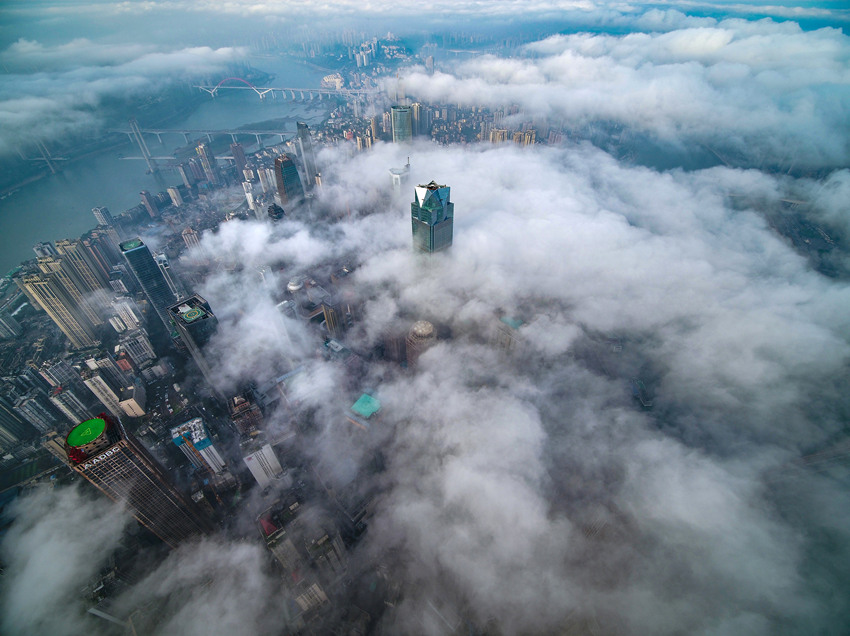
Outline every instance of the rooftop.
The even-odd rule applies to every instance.
[[[368,394],[364,393],[360,397],[351,407],[351,410],[358,415],[367,419],[378,412],[381,407],[380,401]]]
[[[68,445],[72,447],[82,446],[91,442],[99,437],[104,431],[106,427],[106,421],[101,418],[94,418],[78,424],[68,435],[67,440]]]

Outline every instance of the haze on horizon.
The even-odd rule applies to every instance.
[[[559,123],[575,133],[561,144],[440,146],[421,139],[408,148],[382,142],[359,154],[344,144],[321,150],[320,213],[274,226],[255,220],[224,223],[173,266],[188,273],[215,256],[224,265],[196,291],[209,301],[221,325],[210,352],[223,385],[264,384],[289,361],[305,367],[297,398],[314,413],[317,430],[299,449],[344,489],[379,450],[387,466],[367,487],[381,492],[367,533],[350,554],[352,572],[381,568],[403,588],[400,604],[387,610],[373,633],[443,634],[475,629],[475,633],[712,634],[842,634],[850,622],[850,476],[846,459],[850,338],[850,119],[850,12],[839,2],[660,2],[644,4],[549,0],[526,2],[436,2],[424,16],[418,3],[332,1],[315,10],[311,2],[6,2],[0,14],[0,165],[12,165],[34,134],[56,140],[96,136],[164,85],[217,75],[253,54],[265,33],[306,40],[346,29],[369,35],[390,32],[422,45],[458,31],[482,37],[462,58],[439,57],[433,75],[417,64],[398,72],[405,94],[428,102],[517,109],[517,119]],[[131,522],[125,512],[77,486],[28,492],[15,503],[1,547],[0,626],[8,634],[111,633],[109,624],[87,615],[77,601],[79,582],[99,571]],[[235,540],[223,533],[175,550],[116,602],[125,607],[158,607],[157,634],[287,633],[283,598],[260,540]],[[276,293],[289,279],[347,260],[358,263],[352,285],[364,309],[345,341],[353,351],[371,351],[394,322],[424,318],[441,327],[441,339],[410,371],[382,361],[371,363],[364,386],[378,392],[384,408],[380,428],[362,436],[341,421],[350,400],[341,368],[316,356],[314,338],[301,323],[279,316]],[[454,245],[425,266],[411,251],[408,213],[413,185],[433,179],[450,186],[455,209]],[[521,346],[509,356],[491,346],[489,334],[505,316],[522,319]],[[392,195],[387,170],[411,162],[410,192]],[[644,378],[656,402],[650,411],[636,407],[627,380]],[[800,227],[822,230],[830,246],[797,240]],[[262,281],[256,270],[269,266],[281,271]]]

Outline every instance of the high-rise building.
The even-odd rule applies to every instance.
[[[433,324],[427,321],[417,321],[412,326],[406,339],[406,353],[407,363],[409,367],[414,367],[416,364],[420,355],[436,341],[436,331]]]
[[[104,414],[97,418],[86,420],[71,430],[65,441],[66,451],[73,469],[114,501],[126,503],[135,518],[172,548],[181,542],[211,530],[209,521],[196,510],[193,503],[176,490],[156,461],[137,439],[127,432],[121,422]]]
[[[36,438],[39,432],[30,424],[25,421],[4,398],[0,397],[0,450],[5,452],[12,447],[22,442]]]
[[[242,435],[249,435],[255,432],[261,425],[263,421],[263,415],[254,397],[253,392],[249,390],[239,395],[232,397],[228,402],[229,413],[231,421],[238,432]]]
[[[244,457],[243,460],[262,489],[269,485],[273,479],[276,479],[284,472],[271,446],[267,444],[257,450]]]
[[[97,228],[89,231],[81,237],[82,246],[87,258],[87,264],[93,269],[99,285],[105,289],[109,289],[109,278],[113,267],[121,262],[121,256],[117,246],[119,242],[118,236],[114,229],[108,226],[100,226]]]
[[[120,344],[128,354],[133,363],[137,366],[142,366],[145,362],[156,359],[156,354],[154,351],[151,343],[145,332],[139,329],[122,333],[119,339]]]
[[[181,234],[187,249],[191,249],[191,248],[199,245],[200,241],[197,233],[190,227],[185,228]]]
[[[297,122],[297,134],[295,140],[298,156],[304,168],[306,189],[311,189],[318,171],[316,163],[310,130],[306,123],[301,122]]]
[[[94,251],[85,244],[82,239],[68,239],[56,241],[55,245],[64,262],[71,266],[83,284],[84,292],[94,294],[98,294],[109,288],[108,271],[111,267],[111,260],[115,255],[109,256],[103,255],[103,247],[97,244],[103,239],[96,231],[93,236],[89,233],[86,237],[90,246],[96,246],[100,247],[100,251]],[[94,255],[98,253],[98,258],[103,258],[105,262],[101,263]]]
[[[182,196],[179,191],[177,187],[167,187],[167,192],[170,198],[172,205],[176,207],[180,207],[184,202]]]
[[[81,279],[78,271],[69,260],[62,257],[40,257],[36,264],[43,274],[53,276],[58,285],[60,285],[71,300],[73,307],[93,325],[102,325],[102,320],[93,306],[92,302],[102,303],[105,297],[103,293],[94,293],[87,287],[87,283]]]
[[[27,275],[15,280],[17,284],[37,301],[40,306],[68,338],[73,348],[84,348],[97,345],[95,327],[85,311],[79,307],[74,297],[68,292],[56,273],[40,273]]]
[[[7,339],[14,338],[21,335],[23,332],[22,328],[18,321],[5,310],[0,310],[0,338]]]
[[[206,427],[202,418],[197,417],[171,429],[172,440],[181,450],[196,468],[207,471],[214,474],[219,473],[225,468],[225,462],[213,445]]]
[[[204,175],[207,181],[214,185],[220,185],[221,181],[219,174],[217,162],[215,157],[210,147],[205,143],[199,143],[196,149],[197,154],[200,160]]]
[[[120,392],[122,387],[113,382],[100,370],[84,369],[81,376],[84,383],[110,413],[116,417],[124,416],[124,411],[121,406]]]
[[[49,242],[40,242],[33,245],[33,250],[37,257],[45,257],[59,255],[53,243]]]
[[[151,218],[157,218],[159,215],[159,207],[155,197],[153,197],[149,191],[144,190],[140,192],[141,202]]]
[[[196,294],[168,307],[168,313],[180,336],[181,340],[187,348],[195,362],[212,388],[218,389],[211,367],[204,354],[203,349],[217,330],[217,320],[206,300]]]
[[[235,142],[230,145],[230,150],[237,170],[237,174],[241,175],[244,171],[247,165],[247,161],[242,144],[237,142]]]
[[[91,413],[88,405],[87,405],[83,396],[78,395],[75,389],[70,387],[63,387],[62,385],[53,387],[49,395],[50,402],[68,419],[71,424],[75,424],[90,417]]]
[[[393,143],[406,143],[411,141],[412,137],[412,114],[410,106],[394,106],[391,108],[392,128]]]
[[[450,188],[432,181],[426,185],[420,185],[415,188],[415,198],[411,205],[411,213],[413,242],[414,248],[424,252],[433,253],[447,248],[452,245],[453,233],[453,205],[450,201]]]
[[[168,307],[178,299],[169,286],[161,270],[147,246],[138,237],[121,243],[120,248],[131,270],[139,282],[152,307],[160,318],[170,334],[171,328]]]
[[[185,295],[182,284],[174,275],[170,267],[170,263],[166,255],[162,253],[155,253],[154,258],[163,276],[171,291],[178,300]]]
[[[186,188],[190,191],[195,181],[194,176],[190,166],[186,163],[182,163],[177,168],[183,182]]]
[[[99,225],[105,225],[114,227],[115,222],[112,216],[107,207],[104,206],[100,207],[95,207],[91,210],[96,219]]]
[[[282,205],[294,204],[300,202],[304,197],[304,190],[294,161],[288,155],[284,154],[276,158],[274,172],[278,191]]]
[[[58,423],[57,418],[51,404],[45,399],[41,393],[35,390],[31,390],[16,400],[13,407],[20,417],[33,426],[41,433],[45,433],[54,430]]]
[[[392,168],[389,170],[391,178],[392,187],[395,194],[401,194],[403,186],[409,181],[410,169],[409,158],[407,163],[403,168]]]

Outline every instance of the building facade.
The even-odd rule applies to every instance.
[[[304,191],[295,162],[289,156],[284,154],[276,158],[274,172],[279,196],[283,205],[293,204],[298,202],[304,198]]]
[[[181,542],[211,530],[210,522],[200,514],[189,500],[176,490],[160,466],[140,442],[127,432],[119,420],[103,415],[83,422],[71,430],[65,441],[67,455],[73,469],[114,501],[126,503],[135,518],[172,548]]]
[[[450,201],[450,187],[432,181],[426,185],[420,185],[415,188],[415,198],[411,205],[411,213],[413,244],[414,248],[420,251],[431,253],[443,250],[451,246],[453,238],[453,205]]]

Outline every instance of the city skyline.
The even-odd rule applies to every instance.
[[[410,5],[333,2],[315,9],[284,3],[195,6],[155,1],[142,6],[102,3],[0,8],[12,29],[0,27],[0,59],[32,106],[15,118],[12,93],[0,94],[0,111],[14,128],[0,134],[0,162],[23,184],[0,202],[0,211],[26,208],[41,225],[20,266],[0,283],[0,476],[8,521],[0,547],[0,632],[25,633],[477,633],[839,633],[850,619],[842,601],[848,589],[846,386],[850,356],[847,198],[850,154],[847,11],[832,3],[600,6],[541,3],[436,3],[426,17]],[[80,221],[73,231],[55,221],[56,207]],[[183,520],[165,528],[165,506]]]

